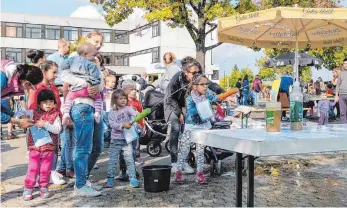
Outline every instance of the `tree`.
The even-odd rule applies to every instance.
[[[83,43],[84,43],[85,39],[86,38],[82,37],[80,38],[70,45],[70,50],[69,52],[70,54],[76,51],[77,51],[77,47]]]
[[[235,65],[229,77],[229,83],[231,88],[234,88],[235,87],[237,82],[240,77],[241,79],[241,73],[237,65]]]
[[[221,42],[210,46],[206,46],[206,36],[217,28],[215,21],[217,18],[230,16],[236,13],[242,13],[256,11],[257,7],[252,2],[252,0],[240,0],[236,6],[232,5],[230,0],[150,0],[90,0],[92,3],[101,4],[106,13],[105,20],[111,26],[120,22],[128,17],[134,12],[134,8],[139,8],[144,10],[146,20],[151,23],[157,21],[168,21],[168,25],[172,27],[186,27],[186,28],[194,42],[196,47],[196,58],[201,64],[203,69],[205,69],[205,55],[206,51],[210,50],[222,44]]]
[[[245,75],[248,75],[248,79],[249,81],[253,81],[254,79],[254,75],[252,70],[246,67],[247,68],[243,68],[241,71],[241,78],[243,79]]]

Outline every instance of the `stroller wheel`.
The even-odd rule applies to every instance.
[[[156,157],[160,155],[162,151],[162,149],[161,144],[156,141],[150,141],[147,145],[147,153],[152,157]]]
[[[166,149],[169,154],[170,152],[170,148],[169,139],[165,144],[165,149]]]
[[[219,160],[216,162],[213,160],[211,160],[210,165],[210,175],[213,176],[220,176],[221,174],[221,168],[222,162],[223,161]]]
[[[215,172],[216,166],[214,161],[212,159],[210,162],[210,174],[211,178],[213,176],[215,176]]]

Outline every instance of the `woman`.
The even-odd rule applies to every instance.
[[[17,65],[11,60],[2,60],[0,64],[1,68],[0,82],[1,88],[1,99],[16,95],[23,95],[25,90],[35,89],[35,85],[39,84],[43,79],[43,75],[41,71],[38,67],[34,66],[30,66],[26,64],[22,65]],[[19,119],[13,118],[14,114],[12,111],[5,106],[1,105],[1,124],[6,124],[10,123],[18,125],[22,128],[28,128],[34,124],[32,119]]]
[[[76,180],[75,187],[75,194],[79,196],[93,197],[101,195],[100,191],[103,187],[94,185],[88,181],[89,174],[95,165],[98,158],[103,150],[104,143],[103,136],[104,127],[102,122],[98,123],[94,122],[94,107],[93,99],[89,98],[75,98],[71,111],[71,116],[74,125],[76,138],[76,142],[74,168]],[[103,79],[100,77],[102,81],[100,85],[91,86],[83,79],[78,78],[67,71],[62,71],[62,81],[72,85],[79,83],[88,87],[88,92],[91,98],[97,93],[101,92],[104,86]],[[103,43],[103,35],[99,32],[94,31],[87,34],[85,41],[95,46],[99,50]],[[75,56],[78,52],[74,52],[69,56]]]
[[[336,91],[336,87],[338,82],[338,78],[341,72],[341,69],[339,68],[334,68],[333,71],[333,78],[332,82],[334,94],[337,94],[335,93]],[[336,117],[339,118],[340,116],[340,109],[338,101],[335,106],[336,110],[337,110],[337,114]]]
[[[153,83],[152,85],[160,89],[160,91],[164,93],[170,81],[174,75],[178,72],[182,70],[180,65],[176,63],[176,58],[175,54],[171,52],[168,52],[164,54],[163,59],[164,64],[167,69],[164,74],[163,76],[162,76]]]
[[[44,62],[45,60],[46,62],[46,57],[44,51],[35,49],[34,49],[27,51],[27,58],[29,58],[31,62],[30,61],[30,65],[34,65],[35,66],[40,67],[40,64]]]
[[[243,98],[243,105],[247,106],[248,105],[249,91],[250,90],[248,77],[247,73],[244,77],[243,82],[243,92],[242,90]]]
[[[202,73],[202,69],[200,63],[195,59],[191,57],[185,57],[182,61],[182,66],[183,70],[175,74],[171,79],[168,85],[165,93],[164,106],[164,113],[166,122],[171,122],[170,145],[170,149],[171,163],[172,167],[171,172],[176,172],[177,168],[178,138],[181,127],[184,123],[184,116],[185,100],[187,88],[188,84],[192,81],[194,74]],[[215,83],[208,81],[208,88],[218,94],[225,92],[222,88]],[[194,171],[185,161],[183,168],[186,173],[193,173]],[[232,101],[229,98],[225,100]]]

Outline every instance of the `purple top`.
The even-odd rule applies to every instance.
[[[105,100],[109,95],[109,99],[111,99],[111,97],[112,93],[116,90],[114,89],[108,88],[104,87],[104,88],[101,92],[102,99]],[[107,103],[103,102],[103,109],[106,110],[106,104]]]
[[[123,132],[121,127],[123,123],[128,122],[132,122],[134,117],[139,113],[133,109],[133,108],[129,106],[125,106],[124,108],[119,110],[115,109],[112,109],[109,113],[109,117],[108,115],[110,125],[112,130],[111,133],[111,139],[125,139],[123,135]]]
[[[329,112],[330,107],[331,107],[335,106],[336,102],[334,102],[336,101],[332,102],[328,100],[320,100],[318,103],[318,109],[321,114],[323,113],[326,114]]]

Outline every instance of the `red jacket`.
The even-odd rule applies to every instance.
[[[128,101],[128,105],[132,107],[137,111],[140,113],[141,113],[143,109],[142,104],[142,103],[135,98],[130,98],[129,96]],[[139,124],[143,127],[144,127],[144,123],[143,119],[139,121]]]
[[[60,113],[61,106],[61,102],[59,94],[59,89],[53,84],[51,84],[47,85],[42,82],[37,85],[35,90],[30,90],[29,92],[28,105],[28,109],[31,110],[35,110],[37,105],[37,98],[38,94],[41,90],[46,89],[51,90],[54,94],[56,99],[57,105],[56,103],[56,108]]]
[[[27,145],[29,150],[34,150],[42,152],[48,151],[55,152],[57,147],[58,147],[58,135],[51,133],[50,134],[53,144],[46,144],[42,146],[38,147],[36,147],[30,131],[29,132],[29,133]],[[52,111],[46,112],[45,112],[38,107],[34,110],[33,115],[33,120],[36,122],[40,120],[41,119],[50,123],[51,124],[53,124],[56,119],[56,118],[60,116],[60,112],[55,109],[50,110]]]

